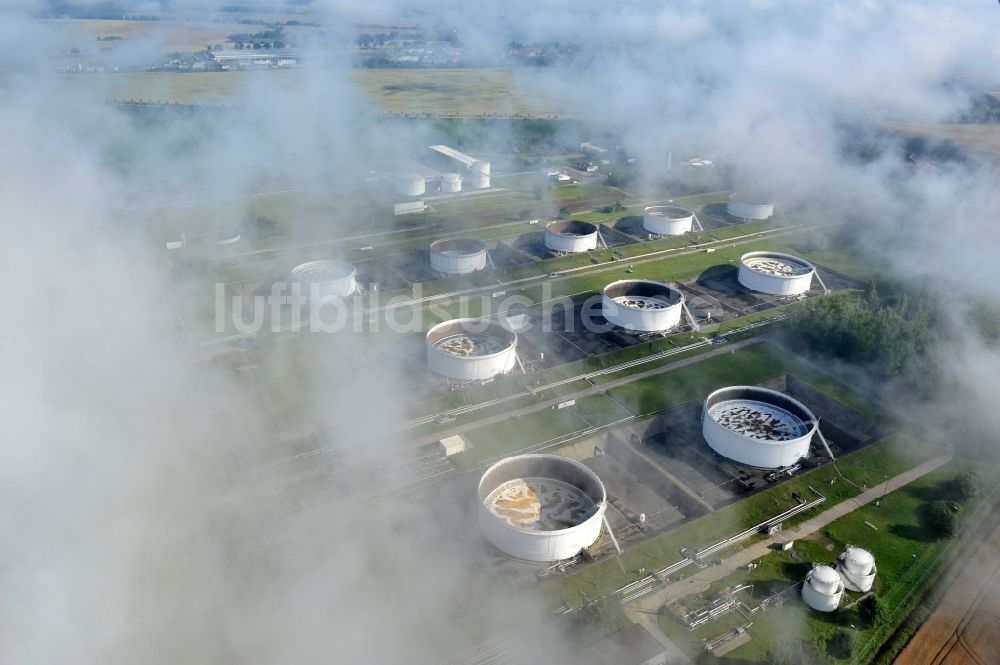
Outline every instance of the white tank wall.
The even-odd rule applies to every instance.
[[[563,235],[553,232],[546,228],[545,233],[545,245],[549,250],[571,253],[585,252],[597,248],[597,232],[586,235]]]
[[[465,255],[443,254],[439,254],[431,251],[430,256],[431,267],[440,272],[448,274],[465,274],[484,269],[487,264],[486,250],[485,249],[480,252]]]
[[[469,177],[473,189],[483,189],[491,187],[491,182],[489,173],[472,172]]]
[[[817,426],[814,418],[806,434],[798,438],[781,441],[770,441],[751,438],[734,431],[716,421],[709,413],[709,402],[716,393],[711,393],[703,404],[702,425],[702,432],[706,442],[716,452],[724,457],[748,466],[769,469],[776,469],[793,465],[808,454],[812,438]],[[776,392],[760,388],[754,389],[767,393]],[[801,408],[808,410],[805,406],[797,402]],[[790,397],[781,395],[787,399],[793,401]]]
[[[460,192],[462,188],[462,179],[459,174],[451,173],[442,175],[441,191],[445,193],[453,193]]]
[[[292,283],[298,285],[302,299],[307,302],[329,297],[347,297],[357,292],[356,271],[352,265],[333,261],[315,261],[298,266],[293,269],[291,277]],[[310,273],[323,270],[327,265],[332,269],[342,271],[344,274],[330,278],[311,278]]]
[[[464,357],[451,354],[434,347],[430,339],[433,333],[441,327],[466,321],[471,325],[481,325],[478,320],[468,319],[457,319],[434,326],[428,333],[426,343],[427,359],[430,369],[438,374],[452,379],[464,381],[486,380],[511,371],[517,363],[516,351],[517,339],[516,334],[503,330],[503,334],[511,336],[511,342],[506,348],[494,354]]]
[[[804,602],[810,607],[818,611],[829,612],[837,610],[840,604],[844,589],[842,582],[836,572],[825,566],[819,566],[811,570],[803,584],[801,593]],[[828,583],[817,578],[821,569],[828,571],[836,581]]]
[[[738,280],[740,284],[751,290],[772,295],[787,296],[803,294],[810,290],[815,269],[800,275],[792,275],[786,276],[765,274],[754,270],[746,265],[745,260],[749,258],[770,254],[779,257],[786,257],[807,265],[812,265],[802,259],[785,254],[774,252],[754,252],[743,255],[738,271]]]
[[[727,210],[728,214],[734,217],[742,219],[759,220],[765,220],[771,217],[774,212],[774,203],[752,203],[737,199],[730,198],[727,204]]]
[[[600,486],[602,497],[596,504],[596,512],[578,525],[554,531],[535,531],[516,527],[493,514],[482,500],[484,489],[481,484],[478,518],[480,528],[484,536],[496,547],[512,557],[533,562],[550,562],[571,558],[594,543],[600,535],[607,504],[603,485],[593,472],[577,461],[559,457],[560,461],[582,468],[584,472],[592,476]],[[524,455],[499,461],[495,466],[520,458],[543,457],[557,457],[552,455]],[[494,467],[483,474],[485,478]]]
[[[602,314],[611,324],[630,330],[648,332],[662,331],[672,329],[680,324],[684,300],[683,295],[678,292],[680,299],[675,304],[669,305],[661,309],[653,309],[630,307],[616,301],[614,295],[609,295],[609,290],[613,292],[614,287],[623,282],[614,282],[607,286],[602,294]],[[623,280],[627,282],[646,283],[666,287],[646,280]]]
[[[685,234],[691,231],[694,217],[694,213],[684,216],[668,216],[656,213],[667,206],[651,206],[644,209],[643,224],[643,228],[647,231],[655,234],[672,236]]]
[[[413,175],[415,176],[407,176],[403,178],[399,188],[400,193],[406,196],[419,196],[424,194],[426,190],[426,182],[423,176]]]

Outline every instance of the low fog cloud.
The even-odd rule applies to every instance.
[[[12,663],[353,663],[424,662],[449,649],[465,609],[499,620],[508,614],[507,598],[453,546],[457,532],[476,530],[460,507],[353,499],[301,522],[284,516],[269,493],[271,477],[259,470],[274,451],[250,404],[238,399],[235,379],[196,362],[168,302],[193,284],[173,273],[145,236],[150,205],[199,195],[246,193],[263,181],[310,186],[357,178],[356,164],[393,156],[413,139],[374,121],[375,112],[351,78],[350,31],[332,30],[331,43],[308,45],[311,60],[292,85],[250,76],[223,125],[183,120],[152,133],[90,91],[72,91],[48,75],[11,77],[0,88],[0,225],[5,230],[0,271],[6,291],[0,350],[0,412],[5,431],[0,461],[0,588],[0,661]],[[771,189],[782,203],[865,220],[856,231],[900,279],[930,282],[953,295],[955,321],[963,321],[970,297],[996,305],[999,274],[996,171],[988,160],[903,174],[894,137],[880,136],[885,156],[862,165],[843,158],[844,127],[946,120],[968,105],[968,95],[948,80],[991,76],[999,53],[996,4],[970,1],[836,4],[825,2],[674,3],[514,2],[427,3],[421,8],[469,40],[501,45],[513,39],[577,42],[593,52],[577,62],[539,72],[550,94],[585,117],[615,125],[641,163],[663,165],[669,151],[719,152],[737,159],[737,181]],[[328,380],[317,419],[331,431],[331,444],[359,474],[371,449],[389,455],[401,445],[390,423],[405,417],[399,370],[375,364],[363,337],[343,335],[321,365]],[[990,414],[1000,368],[996,352],[969,335],[949,346],[965,408]],[[0,19],[0,68],[47,57],[58,39],[27,12],[46,9],[25,1]],[[317,3],[331,21],[390,20],[412,4],[330,2]],[[942,397],[934,407],[948,410],[957,404]]]

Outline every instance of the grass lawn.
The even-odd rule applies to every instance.
[[[795,551],[805,564],[788,552],[772,552],[758,561],[759,566],[751,571],[738,570],[716,584],[699,599],[689,598],[684,602],[688,608],[708,599],[712,591],[748,582],[754,585],[752,602],[746,594],[742,598],[750,605],[803,579],[811,563],[832,564],[847,544],[862,546],[874,553],[878,570],[875,592],[891,608],[901,608],[910,597],[925,584],[928,575],[954,541],[937,537],[923,519],[923,511],[930,501],[952,498],[947,484],[960,472],[977,467],[982,474],[984,468],[966,460],[958,460],[884,497],[878,506],[869,504],[831,523],[820,533],[796,542]],[[753,614],[752,641],[734,650],[729,656],[735,663],[767,663],[769,648],[777,642],[798,638],[812,642],[820,653],[826,653],[826,639],[838,628],[847,629],[857,637],[856,657],[866,659],[888,634],[892,626],[869,626],[854,608],[827,614],[810,610],[801,600],[800,590],[796,588],[784,593],[785,605]],[[724,633],[731,626],[713,621],[691,632],[665,616],[659,624],[691,657],[701,651],[703,642]],[[974,499],[961,507],[960,518],[967,516],[976,505]],[[850,599],[857,599],[862,594],[847,592]],[[995,482],[995,468],[986,471]],[[866,522],[878,527],[876,532]]]

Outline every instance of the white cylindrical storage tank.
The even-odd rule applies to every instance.
[[[464,381],[485,380],[510,371],[517,362],[516,351],[517,335],[494,320],[466,318],[452,320],[440,323],[431,328],[426,335],[428,365],[434,372],[449,378]]]
[[[467,239],[447,239],[434,241],[430,247],[430,262],[433,269],[446,274],[462,274],[469,273],[484,269],[487,264],[487,247],[482,241]]]
[[[600,535],[607,503],[606,489],[598,476],[586,466],[575,460],[555,455],[530,454],[510,457],[497,462],[484,473],[478,485],[479,522],[483,535],[500,550],[515,558],[536,562],[551,562],[573,557],[594,543]]]
[[[491,187],[491,179],[489,173],[476,172],[472,172],[469,177],[471,181],[471,187],[475,189],[485,189]]]
[[[645,280],[620,280],[606,286],[602,295],[602,306],[603,316],[612,324],[630,330],[645,332],[664,331],[675,327],[680,323],[684,300],[684,296],[679,290],[662,283]]]
[[[695,212],[680,206],[651,206],[644,209],[643,222],[643,228],[648,232],[661,235],[682,235],[691,231]]]
[[[421,174],[406,174],[400,177],[399,191],[401,195],[414,197],[423,195],[426,190],[426,182],[425,177]]]
[[[807,293],[811,287],[815,266],[804,259],[788,254],[777,252],[758,251],[745,254],[741,257],[737,280],[745,287],[751,290],[774,295],[787,296]]]
[[[844,592],[844,586],[839,574],[831,567],[824,565],[815,565],[807,575],[802,587],[802,598],[808,606],[818,611],[829,612],[838,609]]]
[[[462,187],[462,178],[460,174],[456,173],[446,173],[442,175],[441,184],[441,191],[444,193],[453,193],[460,192]]]
[[[240,228],[221,228],[209,232],[203,237],[206,243],[216,246],[225,246],[237,244],[241,239],[242,234]]]
[[[816,417],[801,402],[774,390],[753,386],[733,386],[714,391],[705,400],[702,418],[703,436],[710,447],[720,455],[743,465],[760,468],[773,469],[791,466],[808,454],[811,440],[817,427]]]
[[[314,302],[327,297],[346,297],[356,292],[356,272],[354,266],[349,263],[329,260],[319,260],[305,263],[295,267],[291,272],[291,288],[293,297],[297,295],[305,302]]]
[[[750,194],[742,192],[734,192],[729,197],[727,204],[727,212],[730,216],[747,220],[766,220],[774,214],[774,202],[770,197],[758,194]]]
[[[837,569],[843,580],[845,586],[852,591],[866,592],[871,590],[877,571],[873,555],[868,551],[862,548],[849,545],[840,556],[837,565]]]
[[[547,224],[545,228],[545,245],[549,250],[572,253],[584,252],[597,247],[597,241],[598,229],[596,225],[586,222],[571,220],[556,220]]]

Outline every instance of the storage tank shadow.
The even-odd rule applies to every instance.
[[[556,455],[542,454],[525,454],[506,458],[491,466],[483,475],[478,485],[479,523],[482,533],[494,546],[514,558],[534,562],[551,562],[573,557],[594,543],[600,535],[607,506],[607,494],[603,483],[593,471],[578,461]]]
[[[702,417],[702,430],[705,441],[718,454],[742,465],[764,469],[777,469],[791,466],[808,455],[812,438],[818,427],[817,419],[805,405],[789,396],[774,390],[753,386],[731,386],[714,391],[705,399]]]

